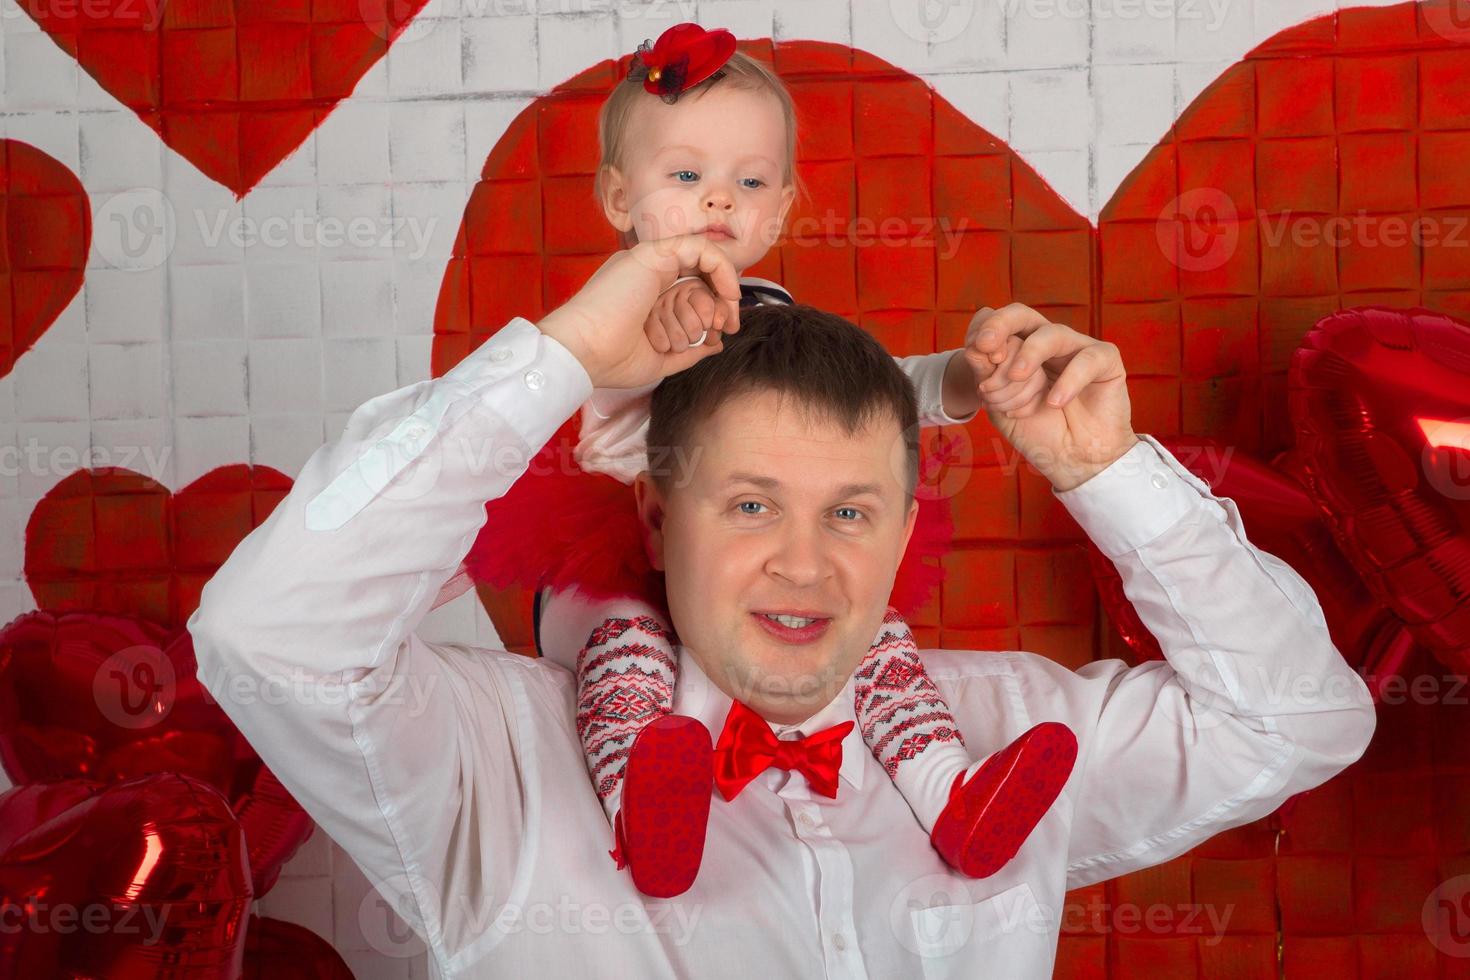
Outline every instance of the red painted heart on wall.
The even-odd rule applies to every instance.
[[[122,468],[77,471],[60,481],[36,504],[26,527],[25,577],[40,608],[56,612],[112,613],[140,618],[170,628],[181,628],[197,605],[201,589],[242,538],[262,522],[290,489],[292,480],[270,467],[234,465],[213,470],[176,494],[149,478]]]
[[[292,152],[355,87],[365,73],[384,56],[426,0],[323,0],[282,4],[259,0],[211,3],[206,0],[100,0],[83,4],[57,4],[41,0],[20,0],[20,5],[53,40],[105,89],[207,176],[243,197],[260,179]]]
[[[30,144],[0,138],[0,250],[0,378],[9,373],[18,358],[34,345],[81,288],[91,240],[91,210],[86,192],[74,174],[61,163]]]
[[[1290,28],[1256,48],[1207,87],[1119,187],[1094,225],[1067,206],[1023,159],[909,74],[859,50],[813,42],[749,42],[744,49],[773,63],[793,93],[802,122],[799,167],[812,195],[791,218],[788,238],[749,273],[782,281],[799,300],[851,317],[899,355],[955,348],[974,309],[1018,300],[1121,346],[1128,367],[1135,428],[1163,437],[1186,433],[1214,438],[1264,459],[1290,448],[1285,377],[1290,356],[1317,319],[1337,308],[1374,303],[1470,313],[1470,200],[1470,29],[1414,4],[1343,11]],[[441,375],[516,314],[534,320],[565,299],[618,244],[593,207],[597,110],[619,74],[611,60],[591,68],[522,111],[485,161],[443,280],[435,322],[432,373]],[[983,419],[959,432],[965,453],[946,467],[957,531],[942,598],[915,627],[946,648],[1035,650],[1076,665],[1117,647],[1110,630],[1097,630],[1097,596],[1078,530],[1045,484]],[[492,614],[503,641],[522,650],[529,644],[529,596],[495,596]],[[578,426],[574,418],[552,439],[568,459]]]

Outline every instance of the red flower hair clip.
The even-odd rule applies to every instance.
[[[634,81],[641,80],[646,91],[661,96],[666,103],[673,104],[681,93],[715,75],[730,58],[737,46],[732,32],[722,28],[706,31],[695,23],[681,23],[666,29],[653,44],[646,39],[633,55],[627,78]]]

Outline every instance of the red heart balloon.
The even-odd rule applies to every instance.
[[[0,288],[0,378],[9,373],[20,356],[32,347],[81,288],[91,239],[91,207],[80,181],[66,166],[35,147],[16,140],[0,139]]]
[[[353,974],[337,952],[329,943],[305,927],[276,919],[251,915],[246,933],[243,980],[353,980]]]
[[[1181,463],[1209,485],[1214,494],[1232,500],[1238,508],[1252,544],[1290,564],[1311,585],[1323,607],[1335,643],[1355,665],[1366,652],[1359,641],[1379,628],[1387,610],[1372,598],[1333,541],[1320,512],[1305,488],[1287,473],[1292,465],[1283,457],[1268,464],[1244,452],[1207,438],[1183,436],[1160,440]],[[1128,648],[1130,662],[1162,658],[1160,649],[1121,590],[1121,580],[1113,563],[1089,542],[1088,553],[1104,605]]]
[[[1120,345],[1127,365],[1135,428],[1162,437],[1199,433],[1266,460],[1292,447],[1286,404],[1286,361],[1316,320],[1350,301],[1470,308],[1470,270],[1451,236],[1454,219],[1470,216],[1470,171],[1462,166],[1470,106],[1470,24],[1429,17],[1436,7],[1405,2],[1391,7],[1347,9],[1289,28],[1250,52],[1205,89],[1118,188],[1094,225],[1074,211],[1003,141],[973,123],[921,80],[860,50],[814,42],[743,42],[743,50],[770,61],[792,91],[801,121],[799,170],[811,193],[790,218],[787,238],[749,273],[782,281],[798,299],[854,319],[899,355],[958,347],[974,309],[1021,300],[1048,316]],[[436,310],[432,371],[441,375],[517,314],[535,320],[565,300],[619,243],[600,220],[565,221],[566,213],[591,214],[597,108],[619,75],[612,61],[592,67],[526,108],[491,151],[466,209]],[[923,617],[935,640],[949,648],[1035,650],[1075,664],[1097,656],[1096,593],[1078,530],[1038,473],[1018,460],[984,418],[965,428],[972,449],[965,488],[953,498],[955,533],[940,601]],[[1329,222],[1390,210],[1401,219],[1438,222],[1438,241],[1385,248],[1386,234],[1331,249]],[[517,649],[529,646],[531,595],[519,589],[487,603],[501,639]],[[547,450],[559,468],[570,465],[579,423],[573,418],[551,439]],[[482,546],[492,546],[504,522],[487,522]]]
[[[385,54],[426,0],[341,0],[283,8],[266,0],[135,2],[131,0],[90,0],[86,5],[20,0],[20,7],[104,89],[139,116],[165,143],[213,180],[233,190],[241,198],[301,143]]]
[[[246,836],[254,894],[262,897],[274,884],[282,867],[311,834],[315,825],[256,755],[198,680],[191,636],[184,629],[167,636],[160,627],[125,617],[90,613],[54,613],[42,610],[22,615],[0,630],[0,759],[11,779],[20,784],[82,777],[100,783],[115,783],[154,773],[171,772],[209,783],[226,795]]]
[[[240,976],[245,942],[244,925],[253,899],[243,836],[226,800],[211,786],[178,774],[159,774],[106,786],[78,780],[20,786],[0,794],[0,906],[6,910],[6,928],[0,931],[0,980],[32,980],[43,977],[106,977],[112,980],[229,980]]]
[[[1470,670],[1470,466],[1470,324],[1426,310],[1361,309],[1345,310],[1320,320],[1293,358],[1290,376],[1291,410],[1309,490],[1322,507],[1334,538],[1373,596],[1395,612],[1413,638],[1454,669]]]

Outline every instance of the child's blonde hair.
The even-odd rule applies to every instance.
[[[786,135],[786,152],[783,164],[782,182],[795,188],[798,200],[804,196],[805,189],[796,168],[797,123],[794,102],[782,80],[764,63],[737,50],[714,75],[680,94],[679,98],[696,97],[714,85],[722,83],[750,91],[766,91],[775,96],[782,110]],[[605,190],[607,172],[611,167],[623,167],[626,148],[626,133],[633,109],[639,99],[658,98],[645,90],[641,82],[624,77],[614,88],[604,103],[599,114],[598,127],[601,158],[594,180],[594,196],[600,208]],[[622,234],[622,244],[626,247],[636,243],[636,236],[630,231]]]

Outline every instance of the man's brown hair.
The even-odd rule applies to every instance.
[[[711,416],[725,401],[745,393],[774,390],[817,418],[829,419],[841,425],[849,435],[887,418],[896,418],[906,446],[905,489],[911,502],[916,488],[919,459],[919,432],[916,396],[911,380],[873,336],[844,318],[808,305],[762,305],[740,310],[740,331],[724,338],[724,350],[661,382],[652,394],[648,440],[648,466],[653,480],[665,494],[678,471],[676,461],[689,458],[685,450],[697,423]]]

